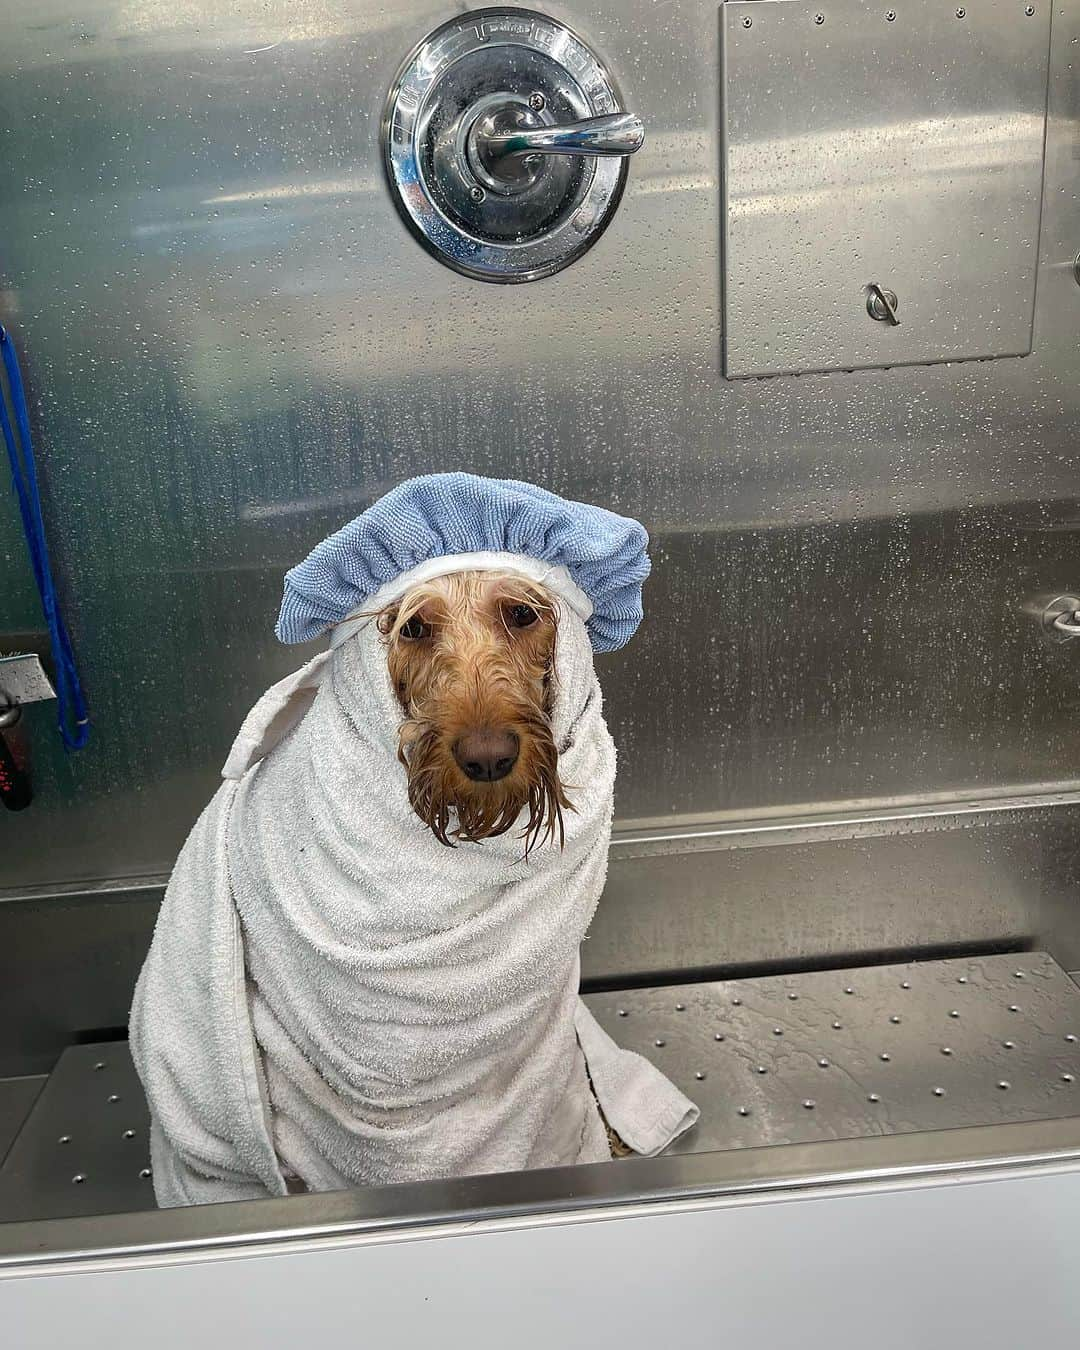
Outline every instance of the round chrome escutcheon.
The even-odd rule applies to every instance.
[[[644,137],[639,120],[622,112],[614,81],[593,52],[564,24],[526,9],[474,10],[442,26],[417,46],[403,65],[390,92],[383,124],[384,163],[395,200],[405,221],[427,249],[442,262],[471,277],[494,282],[522,282],[550,275],[577,259],[596,241],[617,206],[627,174],[627,156],[639,147]]]

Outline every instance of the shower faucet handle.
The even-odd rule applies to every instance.
[[[622,112],[587,118],[561,124],[545,124],[538,121],[534,126],[506,125],[506,116],[499,110],[479,118],[472,128],[469,137],[470,150],[494,177],[504,177],[498,170],[506,161],[533,155],[566,155],[580,157],[630,155],[640,149],[644,141],[644,126],[638,115]],[[504,111],[512,118],[518,110],[512,106]]]

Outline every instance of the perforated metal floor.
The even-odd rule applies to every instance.
[[[621,1044],[649,1056],[701,1106],[701,1122],[675,1145],[675,1151],[692,1152],[1080,1115],[1080,988],[1045,952],[1018,956],[1000,956],[644,989],[588,996],[589,1007]],[[26,1118],[0,1171],[0,1221],[137,1210],[153,1204],[147,1157],[148,1113],[125,1043],[70,1048],[64,1053]]]

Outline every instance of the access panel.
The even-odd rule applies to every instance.
[[[729,378],[1022,355],[1031,351],[1041,198],[1050,21],[1049,0],[974,0],[971,4],[849,0],[733,0],[723,6],[724,369]]]

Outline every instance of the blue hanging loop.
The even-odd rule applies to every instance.
[[[6,447],[15,491],[34,576],[49,634],[55,670],[58,705],[57,712],[60,735],[67,749],[76,751],[86,745],[89,734],[89,719],[68,631],[61,613],[52,573],[42,513],[26,397],[14,345],[7,331],[0,324],[0,354],[7,381],[14,421],[13,426],[0,384],[0,427]]]

